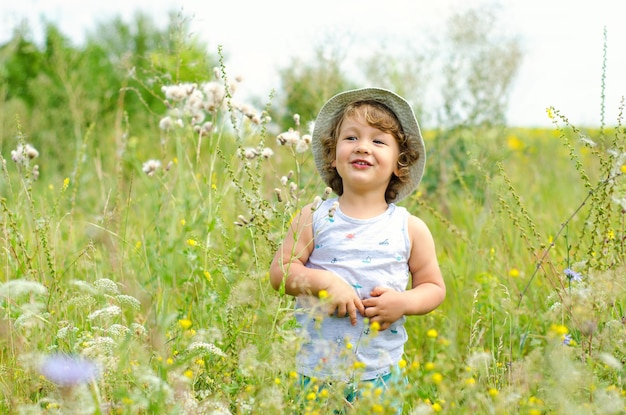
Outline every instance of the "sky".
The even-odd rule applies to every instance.
[[[407,39],[441,30],[450,16],[463,8],[497,4],[500,8],[501,24],[508,33],[519,37],[525,55],[512,90],[507,118],[510,125],[521,126],[552,127],[545,108],[553,106],[577,126],[599,125],[601,120],[602,73],[605,28],[607,37],[605,91],[605,124],[616,125],[622,99],[626,94],[626,26],[623,22],[622,2],[613,0],[426,0],[314,0],[306,2],[279,0],[121,0],[92,1],[78,0],[3,0],[0,4],[0,43],[8,42],[19,23],[27,22],[36,41],[41,34],[40,23],[44,20],[55,23],[62,33],[79,44],[96,23],[118,16],[130,22],[136,11],[142,11],[152,17],[157,24],[165,25],[170,11],[180,12],[191,19],[191,30],[215,52],[220,44],[227,56],[226,65],[231,74],[243,76],[244,87],[252,93],[267,97],[272,89],[279,89],[278,69],[287,65],[292,57],[308,57],[329,33],[348,32],[362,40]]]

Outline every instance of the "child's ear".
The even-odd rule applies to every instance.
[[[336,160],[333,160],[331,163],[331,167],[336,168]]]

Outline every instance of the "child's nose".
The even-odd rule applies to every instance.
[[[369,154],[370,152],[370,147],[363,143],[360,143],[355,149],[356,152],[358,153],[362,153]]]

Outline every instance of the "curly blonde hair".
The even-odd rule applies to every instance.
[[[385,192],[385,199],[388,203],[395,199],[401,186],[410,180],[410,166],[419,159],[419,153],[414,141],[409,139],[402,129],[400,122],[392,110],[380,102],[372,100],[352,102],[332,116],[330,134],[321,138],[323,165],[323,174],[327,178],[327,182],[336,194],[343,195],[343,182],[336,169],[332,164],[335,159],[337,140],[342,123],[345,118],[350,116],[361,115],[369,125],[395,137],[399,146],[398,169],[399,175],[393,174]]]

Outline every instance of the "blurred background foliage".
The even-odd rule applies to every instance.
[[[47,155],[46,172],[50,174],[71,168],[67,154],[79,148],[88,129],[94,127],[89,139],[93,149],[117,145],[124,131],[138,138],[137,146],[150,143],[142,136],[152,134],[165,107],[159,95],[161,86],[183,82],[198,83],[211,79],[220,59],[217,48],[203,43],[190,33],[188,18],[172,12],[167,27],[158,27],[145,14],[137,13],[132,21],[126,22],[118,18],[103,22],[86,36],[85,44],[75,45],[52,23],[48,23],[42,44],[35,43],[27,23],[17,29],[10,41],[0,47],[0,142],[3,153],[15,146],[16,119],[20,120],[22,130],[28,141]],[[310,59],[294,58],[279,71],[282,86],[275,92],[270,115],[280,131],[293,126],[292,116],[299,113],[303,124],[312,121],[325,100],[341,90],[368,85],[375,85],[395,90],[411,102],[421,123],[436,125],[437,137],[428,150],[446,156],[433,166],[426,186],[431,191],[441,185],[440,181],[454,182],[455,166],[460,163],[458,171],[464,170],[467,130],[481,129],[481,135],[507,124],[505,117],[510,91],[523,56],[519,41],[499,33],[496,8],[482,8],[463,11],[451,18],[441,34],[433,34],[427,45],[424,40],[398,45],[368,45],[368,52],[354,57],[355,42],[348,36],[327,34],[320,41]],[[109,151],[99,154],[105,167],[112,164]],[[265,97],[253,97],[257,104],[264,106],[271,92]],[[356,60],[358,70],[349,70],[346,63]],[[132,131],[126,131],[124,124],[132,126]],[[224,59],[228,70],[228,61],[226,52]]]

